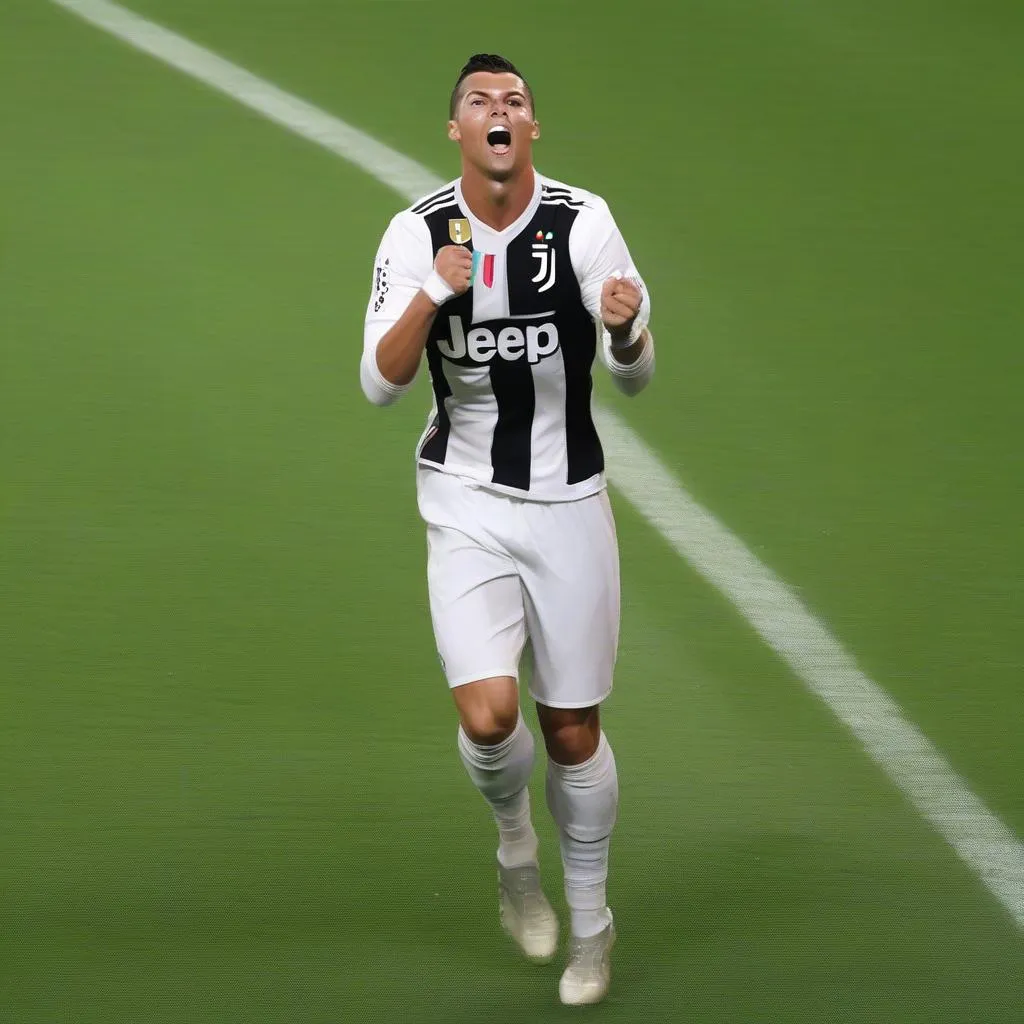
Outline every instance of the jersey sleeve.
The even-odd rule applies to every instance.
[[[601,324],[600,302],[603,283],[616,274],[635,280],[641,289],[642,299],[638,319],[645,326],[650,322],[651,302],[648,289],[634,263],[624,239],[605,201],[595,196],[575,221],[570,238],[570,255],[580,285],[583,304],[600,327],[600,355],[619,389],[629,395],[636,394],[646,386],[654,372],[654,344],[648,327],[648,342],[642,355],[632,364],[619,363],[614,357],[609,333]]]
[[[394,402],[411,387],[412,382],[406,385],[396,385],[384,378],[377,365],[376,350],[381,339],[400,318],[430,273],[433,263],[432,246],[429,231],[423,219],[406,210],[392,219],[381,241],[374,262],[370,296],[365,315],[363,347],[360,369],[361,386],[368,399],[376,405],[385,405]]]

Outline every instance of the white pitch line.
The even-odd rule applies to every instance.
[[[733,534],[689,495],[641,438],[612,410],[600,406],[595,413],[606,450],[609,479],[689,564],[730,599],[768,645],[859,740],[867,752],[1007,910],[1018,927],[1024,930],[1024,845],[983,803],[954,771],[933,744],[905,716],[890,696],[858,668],[853,658],[788,587]],[[135,47],[236,100],[265,117],[354,164],[410,202],[445,183],[432,172],[339,119],[291,95],[183,37],[106,0],[52,0],[59,5]]]

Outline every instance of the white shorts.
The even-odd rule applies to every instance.
[[[527,638],[533,651],[530,695],[541,704],[557,708],[588,707],[599,703],[610,694],[618,641],[620,610],[618,547],[611,507],[605,491],[571,502],[541,503],[496,493],[446,473],[421,467],[417,471],[418,508],[427,525],[429,598],[437,647],[450,687],[500,675],[519,679],[519,662]]]

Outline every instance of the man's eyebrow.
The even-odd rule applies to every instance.
[[[498,90],[487,90],[480,88],[471,88],[466,91],[465,96],[467,97],[473,95],[489,96],[493,93],[498,92],[506,96],[516,95],[525,98],[525,94],[522,90],[516,89],[506,90],[502,93]]]

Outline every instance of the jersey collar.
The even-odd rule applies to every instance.
[[[480,233],[499,239],[514,237],[529,224],[540,204],[542,179],[540,174],[534,168],[534,190],[530,201],[520,216],[504,229],[497,231],[477,219],[473,214],[464,198],[461,186],[461,178],[455,181],[455,196],[458,204],[470,222],[473,235]]]

